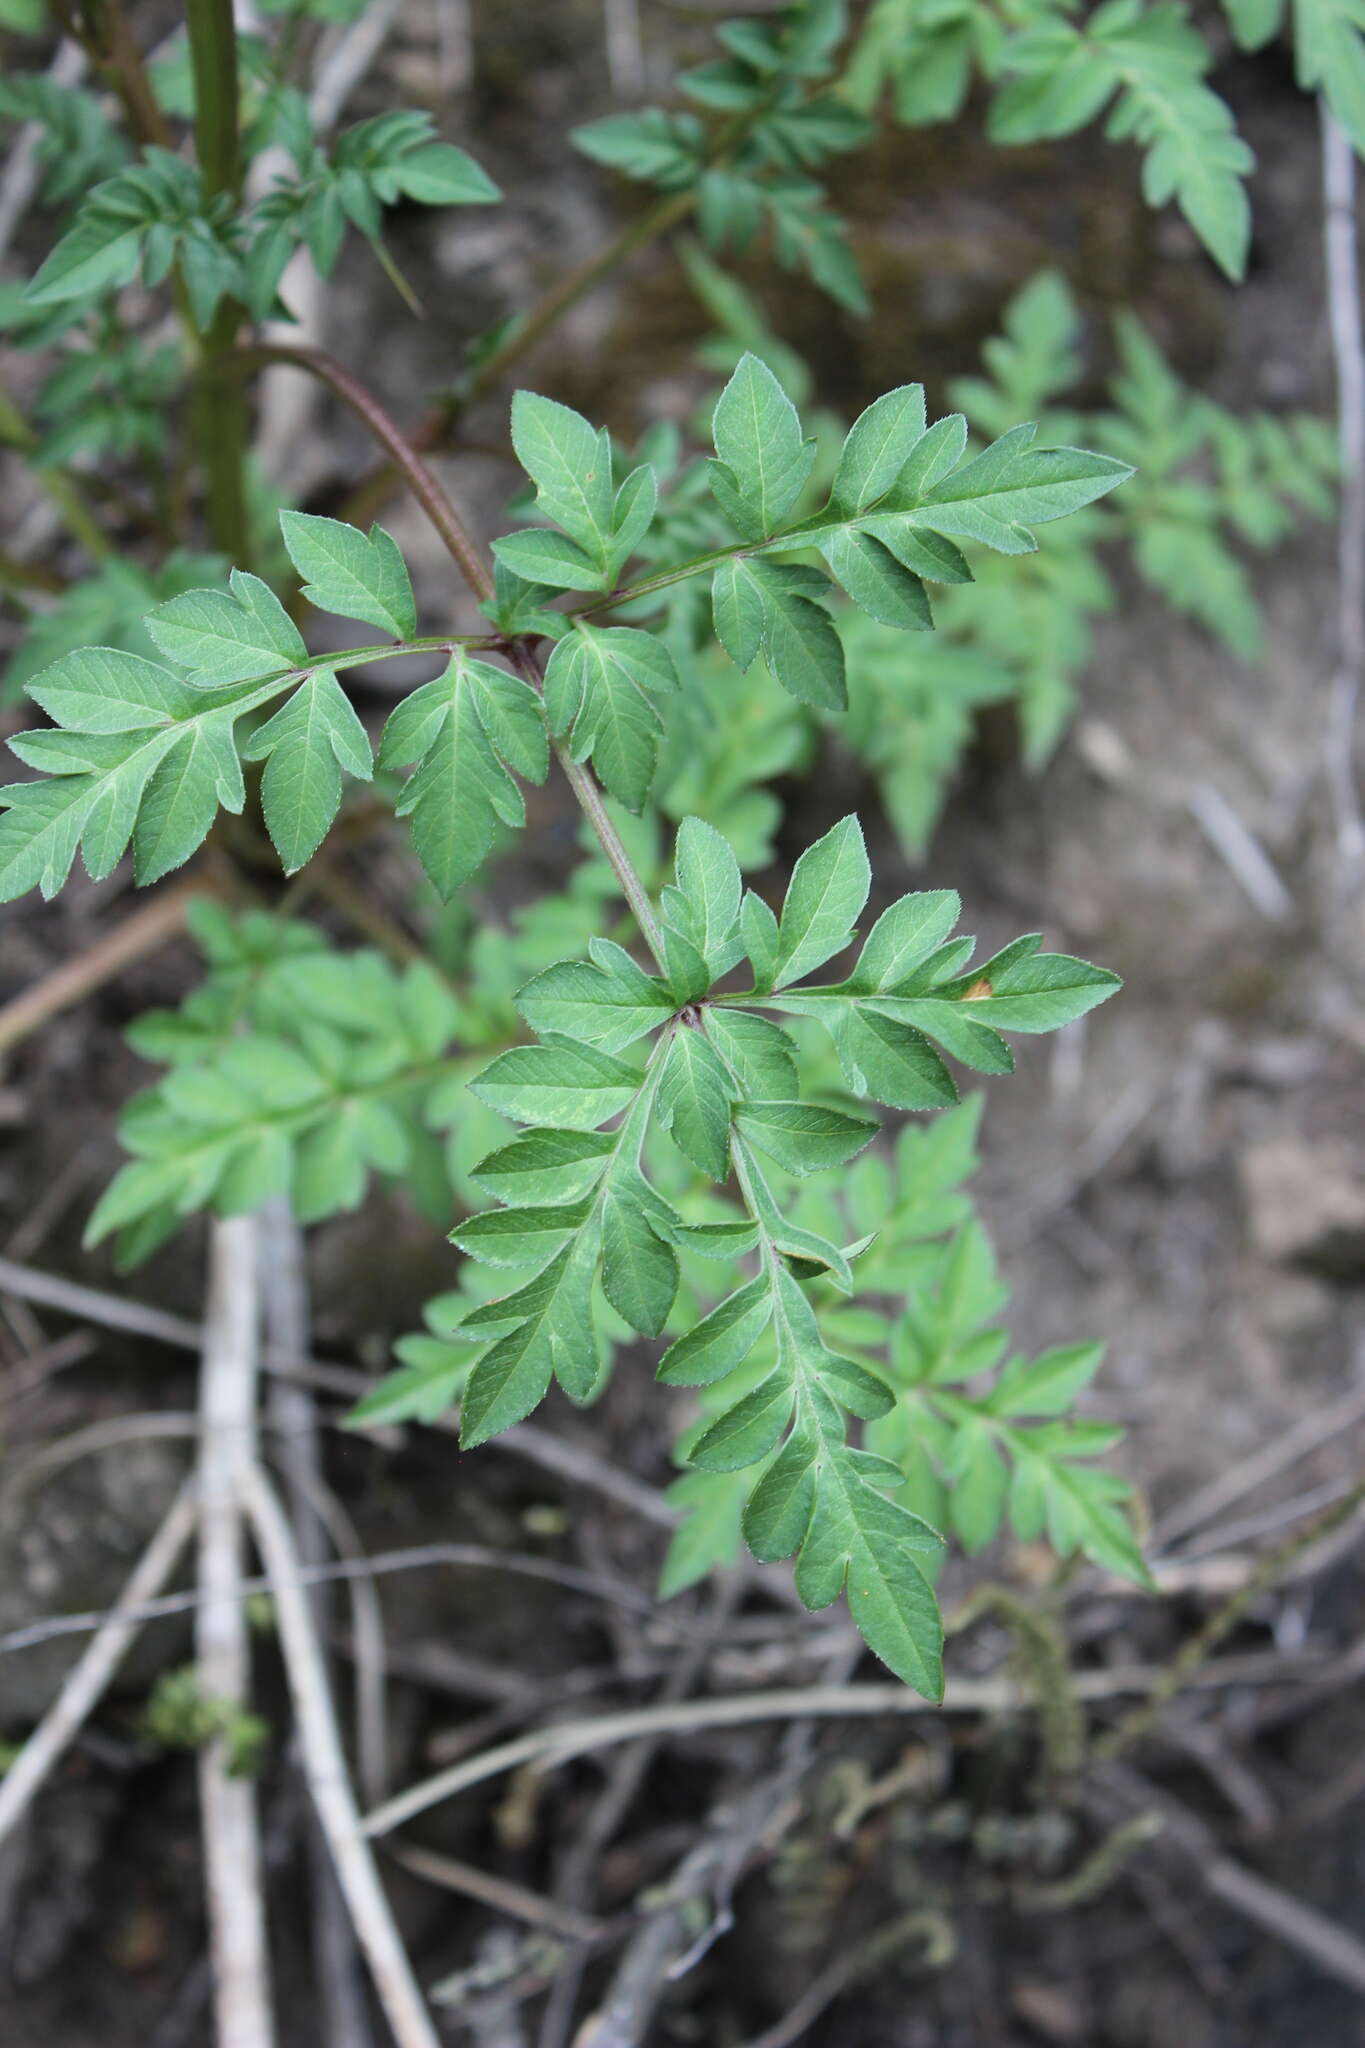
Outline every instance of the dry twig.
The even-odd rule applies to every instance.
[[[242,1497],[273,1587],[281,1646],[298,1724],[302,1759],[313,1801],[360,1944],[399,2048],[439,2048],[438,2039],[399,1935],[359,1821],[327,1682],[324,1661],[312,1623],[293,1538],[282,1509],[259,1467],[252,1465],[241,1474]]]
[[[1163,1840],[1180,1848],[1189,1858],[1188,1866],[1209,1893],[1275,1938],[1298,1950],[1339,1981],[1365,1997],[1365,1943],[1321,1913],[1222,1854],[1212,1833],[1180,1802],[1124,1767],[1106,1764],[1096,1787],[1097,1802],[1157,1813],[1165,1823]]]
[[[210,891],[200,880],[183,882],[160,891],[80,955],[62,965],[0,1011],[0,1055],[6,1052],[66,1009],[85,999],[136,961],[156,951],[182,932],[189,903]]]
[[[50,1708],[0,1780],[0,1842],[12,1832],[38,1790],[103,1695],[138,1630],[144,1607],[171,1575],[194,1529],[197,1513],[195,1488],[187,1486],[178,1496],[128,1580],[119,1599],[70,1673]]]
[[[307,1838],[312,1891],[314,1968],[323,2015],[327,2048],[369,2048],[372,2038],[353,1934],[326,1846],[316,1822]],[[315,1397],[310,1389],[277,1377],[268,1391],[267,1417],[277,1435],[275,1455],[283,1475],[301,1561],[314,1567],[326,1561],[326,1534],[319,1496],[323,1489],[321,1435]],[[257,1218],[265,1335],[278,1349],[297,1356],[308,1352],[310,1317],[303,1236],[286,1196],[264,1203]],[[371,1577],[351,1580],[355,1639],[373,1652],[377,1604]],[[309,1595],[314,1627],[325,1641],[332,1619],[327,1587],[320,1585]],[[359,1673],[373,1668],[373,1654],[356,1664]],[[380,1694],[382,1707],[382,1632],[379,1628]]]
[[[196,1611],[197,1680],[205,1698],[245,1712],[249,1702],[250,1662],[246,1615],[236,1591],[242,1577],[241,1489],[254,1457],[259,1301],[255,1224],[249,1216],[214,1220],[210,1235],[210,1269],[201,1383],[199,1605]],[[270,2048],[273,2035],[255,1787],[251,1779],[231,1772],[227,1739],[221,1735],[198,1752],[217,2048]]]

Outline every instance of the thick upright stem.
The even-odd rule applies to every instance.
[[[241,186],[241,157],[239,135],[239,95],[236,26],[230,0],[187,0],[186,15],[195,92],[195,149],[206,192],[211,197],[225,192],[235,197]]]
[[[194,414],[199,452],[205,473],[208,522],[213,542],[238,564],[246,561],[249,533],[244,480],[249,427],[244,390],[236,379],[220,374],[221,359],[232,349],[242,315],[234,301],[222,305],[203,343],[194,399]],[[242,172],[239,130],[239,96],[236,29],[231,0],[187,0],[186,14],[195,91],[195,144],[206,201],[225,193],[235,201],[240,196]]]

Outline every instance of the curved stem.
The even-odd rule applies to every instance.
[[[321,349],[283,345],[258,345],[237,351],[232,364],[244,370],[269,364],[289,364],[319,379],[344,401],[385,448],[435,528],[474,594],[482,601],[494,595],[493,577],[445,491],[405,434],[378,400],[340,363]]]

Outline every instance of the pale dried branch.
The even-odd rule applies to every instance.
[[[353,1933],[326,1846],[316,1821],[309,1832],[308,1851],[312,1897],[314,1966],[327,2048],[370,2048],[373,2039]],[[310,1388],[276,1377],[267,1394],[267,1418],[275,1434],[275,1456],[283,1474],[300,1557],[307,1565],[321,1565],[328,1555],[320,1495],[323,1491],[322,1439],[315,1396]],[[276,1196],[262,1205],[257,1218],[265,1336],[279,1349],[295,1356],[307,1354],[311,1322],[303,1234],[286,1196]],[[381,1719],[378,1740],[382,1746],[382,1635],[372,1577],[351,1580],[354,1635],[370,1654],[357,1660],[361,1704],[367,1696],[364,1673],[373,1669],[377,1633]],[[331,1626],[331,1603],[327,1585],[318,1585],[310,1595],[310,1609],[319,1637],[325,1640]],[[363,1734],[368,1724],[363,1711],[359,1723]]]
[[[553,1769],[583,1755],[644,1736],[681,1733],[760,1722],[1028,1711],[1032,1703],[1027,1691],[1007,1678],[953,1677],[943,1700],[933,1704],[899,1684],[829,1685],[781,1689],[648,1707],[566,1722],[521,1736],[453,1765],[401,1793],[365,1818],[364,1832],[378,1837],[455,1794],[531,1762]],[[1132,1666],[1076,1673],[1073,1690],[1080,1701],[1100,1701],[1131,1694],[1144,1695],[1166,1685],[1168,1666]],[[1227,1682],[1233,1667],[1241,1684],[1255,1678],[1250,1659],[1228,1659],[1193,1677],[1200,1690]],[[1291,1660],[1275,1657],[1256,1666],[1264,1683],[1282,1680],[1295,1669]]]
[[[178,883],[159,892],[85,951],[52,972],[0,1010],[0,1055],[8,1051],[58,1014],[89,996],[136,961],[160,949],[182,932],[189,903],[211,892],[203,881]]]
[[[1102,1769],[1094,1794],[1107,1804],[1156,1812],[1166,1824],[1163,1839],[1184,1852],[1190,1870],[1207,1891],[1277,1940],[1286,1943],[1361,1996],[1365,1996],[1365,1942],[1317,1910],[1222,1854],[1213,1835],[1186,1805],[1124,1767],[1109,1763]]]
[[[254,1465],[242,1475],[242,1495],[264,1563],[272,1579],[281,1647],[298,1724],[305,1775],[352,1921],[399,2048],[439,2048],[438,2039],[400,1938],[361,1827],[328,1687],[322,1654],[312,1623],[293,1538],[283,1511],[263,1473]]]
[[[197,1493],[191,1484],[179,1494],[129,1578],[117,1602],[105,1618],[44,1717],[0,1780],[0,1842],[12,1832],[40,1787],[102,1697],[138,1631],[144,1606],[170,1577],[193,1532],[197,1515]]]
[[[254,1457],[259,1303],[255,1224],[249,1217],[214,1220],[210,1235],[210,1268],[201,1382],[199,1484],[200,1531],[196,1649],[199,1687],[206,1699],[244,1714],[249,1706],[250,1660],[246,1616],[237,1592],[242,1576],[241,1489]],[[222,1734],[199,1750],[199,1777],[217,2048],[269,2048],[274,2039],[255,1785],[249,1777],[232,1774],[228,1736]]]

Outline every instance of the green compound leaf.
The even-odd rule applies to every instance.
[[[817,1468],[812,1512],[797,1564],[797,1588],[804,1602],[814,1610],[829,1605],[846,1586],[851,1615],[870,1648],[899,1678],[932,1701],[943,1698],[942,1624],[936,1599],[919,1559],[937,1560],[944,1551],[941,1537],[919,1518],[865,1483],[852,1453],[838,1450]]]
[[[538,585],[550,590],[575,590],[595,592],[605,590],[610,582],[609,572],[564,533],[537,528],[523,530],[497,539],[493,544],[497,567],[530,584]]]
[[[761,1275],[736,1290],[669,1347],[658,1365],[657,1378],[666,1385],[697,1386],[720,1380],[744,1362],[773,1316],[772,1292],[767,1276]]]
[[[1031,1033],[1054,1031],[1105,1001],[1123,985],[1119,976],[1068,955],[1041,953],[1041,934],[1031,934],[1019,939],[974,970],[935,986],[925,1001],[930,1011],[939,1003],[967,1004],[972,1019],[1003,1030]]]
[[[1058,1417],[1071,1411],[1079,1394],[1092,1382],[1104,1358],[1104,1345],[1096,1343],[1082,1343],[1056,1347],[1031,1360],[1016,1357],[1006,1366],[985,1405],[991,1414],[1009,1419],[1020,1417]]]
[[[678,1287],[678,1263],[672,1247],[660,1236],[641,1192],[644,1184],[626,1177],[607,1186],[602,1203],[602,1262],[603,1290],[611,1304],[636,1333],[657,1337],[667,1319]]]
[[[524,1131],[506,1145],[487,1155],[473,1170],[473,1179],[504,1203],[574,1203],[598,1183],[615,1148],[615,1137],[595,1131],[541,1128]]]
[[[821,550],[834,576],[861,610],[880,623],[910,631],[931,630],[934,624],[928,598],[919,576],[906,567],[888,547],[868,533],[852,530],[839,530],[822,539]]]
[[[700,1031],[681,1026],[674,1031],[663,1060],[657,1098],[658,1119],[683,1154],[714,1181],[723,1182],[729,1175],[729,1129],[735,1087],[721,1058]]]
[[[822,603],[830,587],[817,569],[755,558],[733,557],[716,568],[712,588],[713,617],[718,638],[738,667],[748,668],[761,650],[776,680],[795,698],[818,709],[839,710],[847,707],[843,648]]]
[[[187,859],[205,837],[220,805],[240,811],[245,796],[233,734],[237,717],[284,691],[288,678],[209,693],[194,689],[169,670],[118,649],[85,649],[65,657],[35,679],[27,693],[65,729],[61,735],[32,734],[21,738],[13,750],[52,778],[11,786],[0,793],[0,901],[39,887],[49,896],[61,888],[80,845],[93,875],[107,874],[133,835],[138,880],[151,881]]]
[[[731,847],[720,832],[698,817],[685,817],[678,828],[675,850],[676,887],[663,891],[662,907],[665,919],[675,932],[689,940],[713,976],[720,977],[743,956],[743,942],[737,930],[742,892],[740,869]]]
[[[196,916],[196,934],[210,952],[211,980],[190,997],[179,1015],[144,1020],[137,1042],[146,1056],[174,1059],[171,1071],[129,1105],[121,1132],[134,1157],[109,1187],[88,1226],[91,1242],[117,1230],[121,1264],[144,1255],[195,1211],[209,1206],[223,1215],[251,1208],[267,1193],[286,1191],[303,1222],[359,1205],[371,1173],[407,1174],[421,1145],[426,1101],[435,1081],[448,1071],[445,1054],[455,1021],[455,1005],[425,968],[398,974],[376,954],[334,956],[325,946],[278,943],[307,931],[255,913],[236,921],[220,910],[216,919]],[[352,1006],[326,1000],[336,979],[353,994]]]
[[[814,461],[815,443],[804,439],[798,412],[767,365],[752,353],[745,353],[721,395],[713,415],[713,436],[718,458],[744,516],[746,537],[759,538],[770,536],[801,491]]]
[[[495,1058],[471,1086],[472,1092],[494,1109],[517,1122],[591,1131],[626,1108],[641,1085],[638,1071],[607,1053],[556,1037],[540,1045],[514,1047]]]
[[[1115,488],[1133,474],[1130,466],[1112,457],[1069,448],[1033,449],[1037,427],[1028,424],[1010,429],[981,453],[930,489],[914,492],[917,523],[944,535],[974,540],[1005,554],[1032,552],[1037,545],[1030,528],[1067,516]]]
[[[242,751],[246,759],[267,761],[261,792],[265,823],[287,874],[295,873],[316,850],[333,822],[342,797],[342,770],[368,781],[374,772],[368,735],[332,672],[324,671],[308,676],[279,711],[253,734]]]
[[[176,739],[157,764],[146,784],[134,833],[134,867],[137,882],[144,887],[185,863],[206,838],[220,808],[238,816],[244,807],[245,789],[233,731],[234,719],[230,712],[202,718]]]
[[[655,107],[612,116],[575,128],[570,135],[575,146],[587,156],[634,179],[668,190],[682,189],[694,182],[701,169],[702,126],[695,117],[687,114],[672,116]]]
[[[1209,49],[1181,4],[1142,5],[1140,0],[1107,0],[1080,29],[1051,7],[1040,10],[1037,23],[1010,39],[1005,48],[1005,69],[1011,76],[995,100],[989,126],[993,139],[1010,144],[1070,134],[1096,116],[1117,92],[1106,130],[1111,138],[1136,140],[1145,150],[1143,195],[1153,207],[1174,199],[1217,262],[1234,280],[1243,274],[1251,222],[1243,181],[1254,167],[1253,153],[1238,136],[1228,106],[1203,82],[1210,63]]]
[[[309,655],[300,634],[269,587],[255,576],[233,569],[230,579],[231,596],[212,590],[191,590],[148,613],[146,624],[151,637],[166,657],[192,673],[189,679],[197,688],[213,688],[263,677],[281,669],[306,667]]]
[[[381,769],[416,760],[419,764],[395,806],[397,815],[410,817],[415,847],[426,873],[441,896],[448,900],[480,868],[494,841],[499,822],[514,829],[525,823],[525,803],[509,769],[537,783],[544,779],[548,766],[548,744],[540,702],[528,685],[492,665],[457,653],[443,676],[416,690],[395,709],[386,725],[378,759]]]
[[[669,651],[652,635],[631,629],[599,628],[580,622],[552,651],[545,675],[545,708],[553,734],[567,741],[574,760],[590,759],[607,790],[633,811],[642,809],[654,775],[662,723],[655,696],[677,689],[677,678]]]
[[[940,890],[911,894],[898,900],[878,918],[863,946],[849,986],[859,990],[896,992],[905,981],[932,956],[949,937],[961,916],[961,901],[956,891]]]
[[[750,563],[742,556],[732,556],[717,567],[712,582],[712,601],[713,623],[718,640],[737,667],[747,671],[757,658],[764,641],[767,611],[758,579],[750,573]]]
[[[706,1034],[735,1074],[745,1095],[761,1099],[792,1100],[800,1093],[796,1042],[771,1020],[743,1010],[711,1006],[707,1010],[705,1024]]]
[[[801,1176],[845,1163],[863,1149],[878,1132],[878,1124],[824,1107],[793,1101],[745,1101],[738,1106],[734,1116],[739,1129],[772,1159],[791,1172]]]
[[[493,1266],[520,1267],[543,1264],[567,1242],[587,1219],[590,1204],[585,1199],[576,1202],[496,1209],[468,1218],[450,1233],[451,1241],[473,1256]]]
[[[279,515],[287,553],[304,580],[304,595],[321,610],[372,624],[402,640],[415,636],[417,624],[416,605],[406,566],[392,537],[376,524],[367,535],[345,523],[288,509]]]
[[[624,950],[610,941],[593,939],[591,961],[560,961],[533,978],[517,993],[517,1009],[536,1034],[558,1033],[613,1053],[619,1051],[666,1020],[673,1012],[674,1002],[659,980],[646,974]]]
[[[102,209],[82,211],[73,227],[59,240],[27,288],[26,297],[35,305],[53,304],[74,298],[92,297],[125,287],[137,273],[148,221],[115,216]]]
[[[845,439],[831,493],[831,505],[849,517],[869,510],[890,490],[926,431],[927,420],[923,385],[906,385],[884,394],[862,413]]]
[[[487,204],[496,202],[502,196],[499,189],[471,156],[457,146],[442,142],[430,142],[403,154],[394,166],[393,181],[401,195],[422,204],[434,205]]]
[[[512,440],[519,462],[537,486],[537,510],[564,530],[590,560],[600,568],[605,564],[613,531],[613,482],[610,438],[605,429],[595,429],[579,413],[555,401],[526,390],[518,390],[512,402]]]
[[[871,884],[871,873],[861,827],[856,817],[851,814],[803,852],[793,871],[779,922],[775,985],[782,986],[798,980],[851,944],[854,924],[865,905]]]
[[[704,1471],[723,1473],[741,1470],[762,1460],[776,1447],[791,1419],[794,1395],[787,1373],[777,1370],[723,1411],[690,1447],[690,1461]]]
[[[458,1335],[477,1336],[486,1329],[503,1331],[472,1367],[461,1408],[461,1445],[470,1449],[526,1417],[543,1399],[554,1377],[574,1399],[587,1399],[598,1377],[600,1367],[590,1300],[598,1250],[590,1231],[580,1230],[529,1284],[467,1316]]]

